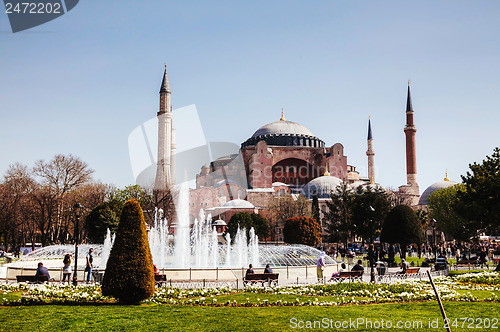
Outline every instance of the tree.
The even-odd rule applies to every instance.
[[[88,165],[77,157],[70,155],[67,156],[60,154],[47,163],[42,160],[37,161],[33,169],[33,173],[41,179],[39,191],[34,195],[39,211],[37,223],[40,229],[42,236],[42,245],[48,244],[47,232],[50,236],[50,242],[64,242],[66,234],[62,234],[63,214],[63,200],[70,191],[83,185],[91,180],[91,175],[94,171],[88,167]]]
[[[10,247],[15,247],[20,245],[20,243],[25,243],[25,238],[32,238],[34,234],[30,222],[30,217],[31,207],[29,197],[30,193],[34,190],[36,184],[31,174],[26,166],[18,163],[10,165],[4,177],[4,181],[0,185],[0,237],[3,241],[6,250],[10,250]]]
[[[459,197],[462,195],[466,188],[464,184],[456,184],[456,185],[440,189],[432,193],[428,199],[428,209],[431,217],[437,221],[436,227],[455,238],[459,242],[468,241],[470,238],[478,235],[476,225],[464,217],[464,207]]]
[[[229,233],[233,240],[237,232],[238,228],[245,229],[248,237],[249,232],[252,227],[254,228],[255,232],[261,239],[269,236],[269,225],[267,220],[261,216],[257,214],[253,213],[251,214],[247,212],[238,212],[230,218],[226,229],[226,233]]]
[[[303,216],[301,217],[294,217],[286,219],[284,228],[283,232],[284,236],[284,242],[288,243],[299,244],[303,244],[312,246],[316,245],[320,242],[321,238],[321,230],[320,223],[316,220],[312,218]]]
[[[278,240],[277,239],[276,229],[284,226],[286,219],[293,217],[302,216],[306,216],[310,217],[310,204],[308,200],[303,195],[299,195],[295,200],[291,195],[286,195],[284,196],[276,196],[271,199],[267,207],[270,213],[269,217],[271,229],[275,232],[274,236],[274,240]]]
[[[380,236],[380,233],[382,226],[384,220],[391,208],[391,202],[388,194],[382,187],[376,186],[359,186],[353,195],[352,206],[352,221],[356,235],[372,242],[376,237]]]
[[[86,216],[84,227],[87,233],[87,237],[91,243],[103,243],[108,229],[113,233],[116,233],[118,226],[123,206],[120,201],[115,200],[102,203],[93,209],[87,217]]]
[[[325,202],[328,208],[326,213],[324,219],[328,226],[330,241],[333,242],[343,242],[346,249],[349,240],[350,240],[355,232],[352,222],[352,216],[353,198],[352,191],[346,182],[339,185],[336,191],[331,193],[329,201]]]
[[[143,211],[137,200],[130,200],[126,202],[121,215],[115,240],[107,264],[102,285],[102,294],[105,296],[112,296],[119,299],[120,303],[135,304],[150,297],[154,293],[155,285],[153,261],[149,245]]]
[[[500,234],[500,148],[496,147],[492,155],[487,157],[481,164],[474,163],[469,165],[470,170],[462,179],[465,186],[465,190],[459,194],[460,200],[465,207],[463,214],[474,223],[479,230],[491,234],[493,233]]]
[[[318,220],[316,221],[320,221],[320,212],[318,196],[316,192],[313,195],[311,209],[312,218]]]
[[[398,205],[389,212],[384,222],[381,233],[381,241],[392,244],[399,243],[401,247],[403,258],[406,258],[406,246],[413,243],[418,244],[424,243],[425,239],[424,232],[420,223],[414,211],[409,206],[403,205]]]

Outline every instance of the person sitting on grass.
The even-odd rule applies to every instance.
[[[47,276],[50,280],[50,277],[48,269],[45,266],[44,267],[42,262],[39,262],[38,264],[38,268],[37,268],[35,276]]]
[[[272,269],[270,268],[270,264],[267,264],[265,268],[264,273],[273,273]]]
[[[352,271],[364,271],[364,267],[362,265],[362,261],[360,260],[358,260],[356,266],[355,264],[351,270]]]

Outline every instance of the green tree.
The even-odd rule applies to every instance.
[[[122,303],[131,304],[135,304],[150,297],[154,293],[155,285],[153,263],[149,245],[143,211],[137,200],[130,200],[126,202],[121,215],[115,240],[107,264],[101,289],[104,296],[111,296],[116,298]]]
[[[283,232],[284,238],[284,242],[288,243],[299,244],[304,244],[312,246],[316,245],[320,242],[321,238],[321,229],[320,224],[317,220],[307,217],[304,216],[300,217],[294,217],[286,219],[284,228]]]
[[[116,233],[123,207],[123,204],[117,200],[114,200],[106,202],[100,204],[92,210],[86,218],[85,221],[84,227],[87,233],[88,240],[92,243],[103,243],[108,229],[113,233]]]
[[[388,194],[381,186],[373,186],[359,186],[354,194],[352,202],[352,221],[356,235],[357,235],[371,242],[376,237],[380,236],[380,232],[384,221],[391,208],[391,202]]]
[[[251,217],[255,231],[258,236],[263,239],[269,237],[269,222],[262,216],[259,214],[253,213],[252,212]]]
[[[381,241],[392,244],[399,243],[401,247],[403,258],[406,258],[406,247],[411,243],[419,244],[423,243],[425,240],[424,232],[415,212],[408,206],[404,205],[398,205],[389,212],[384,222],[381,233]]]
[[[492,155],[483,160],[481,164],[476,163],[469,165],[470,171],[462,178],[466,190],[460,193],[460,200],[466,208],[462,212],[479,230],[491,234],[500,234],[500,148],[496,147]]]
[[[226,233],[229,233],[233,240],[237,232],[238,228],[245,229],[248,237],[251,228],[253,227],[257,236],[262,239],[269,236],[269,225],[268,221],[259,214],[244,212],[239,212],[231,217],[226,228]]]
[[[352,218],[353,199],[354,197],[352,191],[347,183],[343,182],[337,189],[336,192],[332,192],[330,196],[330,201],[325,201],[328,208],[323,219],[328,226],[329,236],[331,242],[343,242],[346,249],[349,240],[353,237],[355,230],[353,227]]]
[[[313,195],[311,209],[312,218],[318,220],[316,221],[320,221],[320,212],[318,196],[316,192]]]
[[[459,197],[462,195],[465,190],[465,185],[461,184],[456,184],[456,185],[440,189],[432,193],[428,199],[428,208],[431,218],[435,219],[437,223],[436,226],[439,229],[452,236],[459,242],[467,241],[472,237],[477,236],[477,229],[474,223],[467,219],[464,214],[464,207]]]

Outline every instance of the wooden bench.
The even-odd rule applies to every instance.
[[[38,275],[40,276],[32,275],[18,275],[16,276],[17,282],[40,283],[47,282],[49,281],[49,276],[45,275]]]
[[[414,274],[418,274],[420,269],[421,268],[408,268],[403,272],[400,273],[402,274],[409,275]]]
[[[457,264],[457,266],[467,266],[471,265],[474,266],[479,265],[477,259],[471,259],[469,260],[459,260]]]
[[[346,271],[342,272],[339,272],[337,276],[331,278],[330,281],[338,282],[349,281],[357,281],[361,282],[362,280],[362,276],[364,271]]]
[[[250,283],[253,284],[258,282],[262,283],[262,287],[267,282],[270,287],[272,283],[275,287],[278,283],[278,281],[279,273],[265,273],[259,274],[255,273],[253,274],[247,274],[243,280],[243,282],[245,286]]]

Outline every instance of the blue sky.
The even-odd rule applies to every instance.
[[[349,164],[356,166],[362,175],[366,175],[366,137],[368,116],[371,115],[375,149],[376,181],[385,186],[396,187],[406,182],[404,132],[407,80],[410,79],[417,132],[417,170],[421,192],[432,183],[443,179],[446,168],[452,180],[459,181],[471,162],[483,160],[500,143],[500,64],[500,1],[251,1],[81,1],[72,11],[49,23],[23,32],[11,33],[6,13],[0,13],[0,139],[0,174],[4,174],[10,163],[19,162],[32,166],[39,159],[49,160],[57,153],[78,155],[95,170],[95,178],[121,187],[134,182],[129,159],[127,139],[133,129],[156,115],[163,65],[167,61],[174,109],[195,103],[207,141],[243,142],[262,125],[279,119],[282,106],[287,120],[301,123],[330,146],[338,142],[344,145]]]

